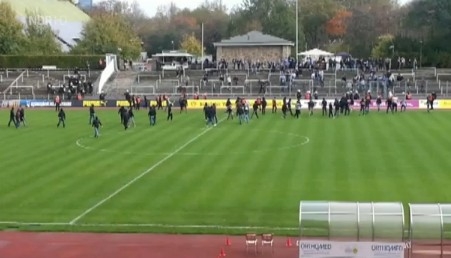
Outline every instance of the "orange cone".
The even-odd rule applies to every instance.
[[[228,236],[226,239],[226,246],[231,246],[231,242]]]
[[[224,252],[224,248],[221,248],[220,255],[218,256],[223,257],[227,256],[226,255],[225,250]]]
[[[286,243],[286,247],[291,247],[292,245],[292,243],[291,238],[287,238]]]

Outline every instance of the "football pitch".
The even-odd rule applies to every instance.
[[[299,201],[304,200],[356,201],[368,202],[387,201],[400,201],[404,203],[438,202],[446,203],[451,201],[449,186],[451,175],[451,113],[440,111],[429,113],[422,111],[392,114],[373,111],[363,117],[354,112],[350,116],[333,119],[322,117],[319,111],[309,118],[304,110],[301,119],[281,118],[281,114],[267,114],[240,126],[237,120],[229,121],[223,111],[218,112],[219,125],[206,128],[202,111],[190,111],[181,114],[175,109],[173,122],[166,121],[166,113],[159,110],[156,127],[150,127],[146,110],[135,111],[137,127],[124,131],[116,109],[98,109],[97,113],[103,124],[100,138],[93,138],[93,130],[88,123],[88,109],[67,109],[66,128],[57,128],[57,113],[53,110],[26,110],[27,126],[17,129],[5,126],[10,114],[7,109],[1,110],[0,143],[0,228],[16,227],[26,230],[118,231],[184,233],[237,233],[270,229],[274,232],[296,234],[299,223]]]

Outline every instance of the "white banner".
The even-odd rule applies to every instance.
[[[312,241],[299,241],[299,257],[302,258],[404,258],[404,251],[406,247],[405,243],[373,242],[346,242],[324,241]]]
[[[419,108],[422,109],[426,109],[427,107],[427,100],[425,99],[420,99],[419,102]],[[436,100],[433,102],[434,108],[440,109],[439,101],[437,100]]]

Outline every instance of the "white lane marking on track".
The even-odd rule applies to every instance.
[[[90,213],[101,205],[117,195],[134,183],[149,173],[169,159],[175,155],[202,136],[211,130],[214,127],[209,127],[194,137],[178,148],[174,151],[165,156],[165,157],[131,180],[103,199],[98,202],[89,208],[73,219],[68,223],[72,225],[85,216]],[[226,119],[224,118],[219,121],[220,123]]]
[[[69,226],[92,227],[110,227],[108,228],[117,227],[137,227],[160,228],[177,228],[194,229],[198,228],[209,229],[236,229],[240,230],[249,229],[257,229],[280,230],[284,230],[289,231],[300,230],[296,227],[282,227],[260,226],[241,226],[219,225],[201,225],[197,224],[181,225],[168,224],[148,223],[140,223],[136,224],[130,223],[81,223],[73,224],[66,222],[29,222],[7,221],[0,221],[0,225],[7,225],[30,226]]]

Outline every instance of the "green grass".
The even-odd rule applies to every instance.
[[[269,114],[240,127],[236,121],[223,121],[216,127],[206,131],[202,113],[195,111],[180,115],[176,111],[173,123],[165,121],[163,112],[159,113],[157,126],[150,129],[145,111],[136,112],[138,126],[125,132],[119,123],[117,110],[99,110],[98,114],[104,124],[99,140],[92,138],[93,132],[88,123],[88,111],[66,109],[68,119],[66,128],[56,128],[56,112],[48,110],[27,110],[28,127],[18,129],[9,128],[2,124],[0,128],[1,153],[0,158],[0,221],[21,222],[0,224],[0,228],[16,227],[26,230],[123,231],[189,233],[237,233],[251,230],[240,226],[260,227],[264,230],[270,229],[276,232],[297,233],[299,200],[324,200],[372,202],[386,201],[447,203],[451,201],[449,186],[451,163],[449,148],[451,144],[451,121],[449,112],[427,113],[423,111],[389,115],[374,112],[363,118],[354,113],[350,117],[335,119],[321,118],[319,113],[312,117],[303,116],[301,120],[283,119],[279,115]],[[0,117],[6,122],[9,114],[7,110],[1,110]],[[142,174],[142,176],[115,194],[122,187]],[[94,206],[92,210],[75,221],[73,220]],[[187,227],[183,225],[208,225],[208,227]],[[129,224],[103,226],[94,224]],[[28,223],[43,223],[34,226]],[[138,226],[132,224],[152,224]],[[221,111],[219,119],[224,118]]]

